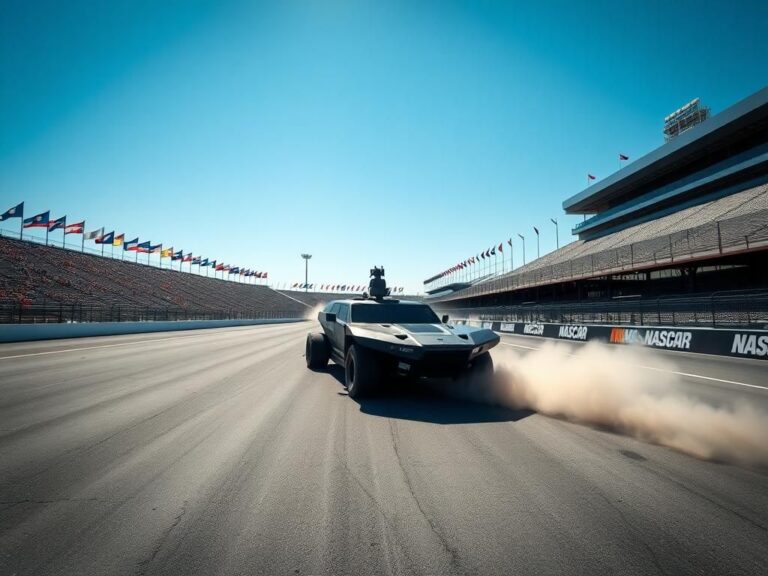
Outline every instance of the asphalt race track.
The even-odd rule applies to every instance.
[[[315,373],[305,367],[303,355],[308,323],[0,345],[0,571],[1,575],[52,574],[253,574],[319,575],[330,574],[768,574],[768,471],[706,461],[618,434],[537,414],[457,400],[418,386],[358,404],[345,395],[338,367]],[[710,399],[740,395],[760,406],[768,405],[768,363],[676,354],[673,358],[689,387]],[[523,353],[542,344],[535,338],[505,337],[503,345]]]

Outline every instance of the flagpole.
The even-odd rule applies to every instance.
[[[48,241],[50,226],[50,224],[48,224],[48,226],[46,228],[46,232],[45,245],[48,246]]]
[[[84,252],[85,231],[86,229],[86,221],[83,221],[83,226],[81,242],[81,252]]]

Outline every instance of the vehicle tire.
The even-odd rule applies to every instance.
[[[379,378],[379,368],[377,358],[371,351],[351,345],[347,352],[345,362],[345,381],[349,396],[356,399],[371,395],[375,390],[377,386]]]
[[[492,380],[494,372],[494,366],[492,358],[489,352],[486,352],[476,357],[472,362],[469,373],[473,383],[486,384]]]
[[[306,344],[306,349],[305,354],[307,367],[311,369],[318,369],[327,366],[329,358],[328,344],[325,335],[321,333],[311,333],[307,335]]]

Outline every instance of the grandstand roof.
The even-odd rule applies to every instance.
[[[768,133],[768,86],[673,139],[662,146],[563,202],[564,211],[574,214],[586,214],[597,213],[637,196],[646,190],[656,182],[660,182],[677,173],[683,174],[698,162],[713,156],[713,152],[723,150],[738,142],[760,138],[760,134]]]

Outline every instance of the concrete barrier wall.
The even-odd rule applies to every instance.
[[[225,320],[201,320],[179,321],[149,322],[120,322],[88,323],[4,324],[0,325],[0,342],[14,342],[95,336],[173,331],[184,330],[243,326],[297,322],[302,322],[304,318],[287,318],[283,319]]]
[[[530,322],[508,322],[467,320],[463,322],[491,329],[497,332],[574,341],[601,341],[617,345],[636,344],[659,349],[768,360],[768,330],[742,330],[705,328],[590,325],[565,324]]]

